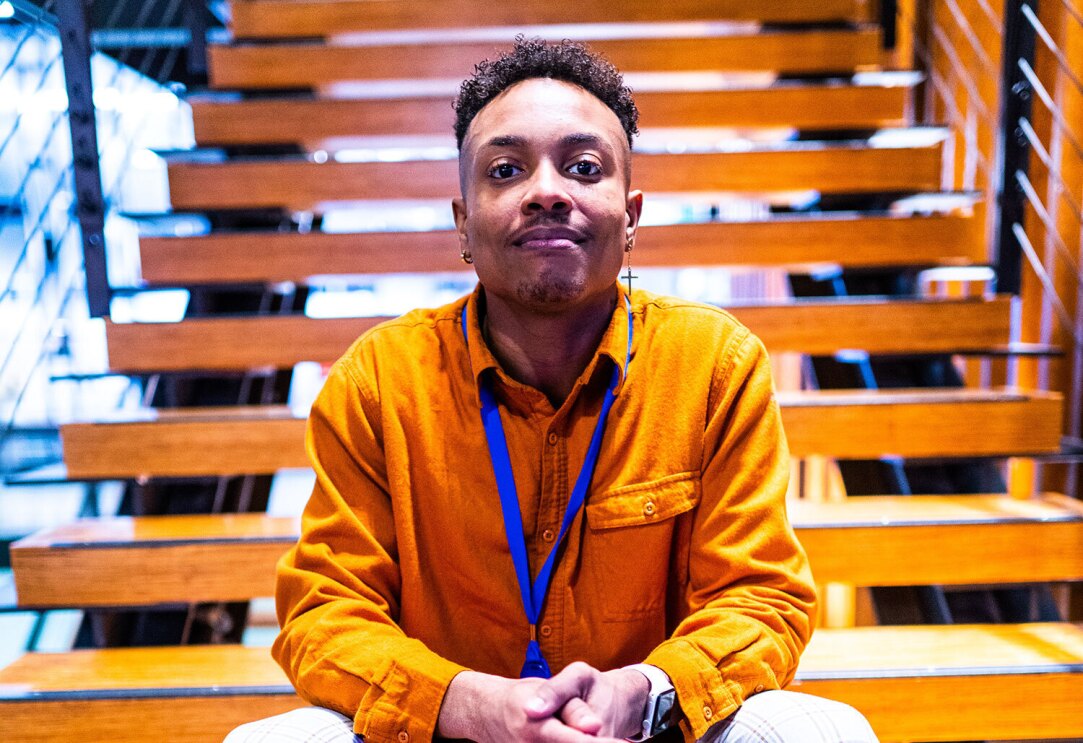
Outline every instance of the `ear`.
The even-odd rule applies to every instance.
[[[627,220],[626,233],[626,241],[630,242],[634,240],[638,227],[642,210],[643,198],[643,193],[639,190],[633,190],[628,193],[626,209]]]
[[[457,197],[452,200],[452,209],[460,246],[463,250],[468,247],[467,226],[467,209],[463,198]]]

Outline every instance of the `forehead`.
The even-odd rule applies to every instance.
[[[537,78],[519,82],[507,88],[481,109],[470,125],[464,143],[464,152],[474,152],[493,138],[510,136],[523,138],[531,143],[542,143],[548,140],[555,140],[569,134],[593,134],[608,142],[618,152],[627,148],[626,135],[615,113],[599,99],[581,87],[567,82],[545,78]]]

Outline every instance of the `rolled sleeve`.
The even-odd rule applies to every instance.
[[[673,681],[683,718],[681,724],[685,740],[693,741],[703,736],[710,726],[733,713],[748,696],[763,690],[780,688],[792,680],[799,658],[812,632],[816,593],[806,557],[788,521],[784,502],[789,478],[789,459],[766,353],[758,339],[743,330],[730,344],[713,385],[709,419],[705,428],[701,502],[693,519],[688,561],[688,583],[684,596],[685,616],[668,640],[652,651],[644,661],[665,670]]]
[[[441,703],[452,678],[465,668],[442,657],[417,640],[406,636],[397,623],[401,578],[397,560],[395,516],[387,486],[375,390],[366,390],[342,361],[334,367],[313,408],[305,441],[316,475],[316,485],[304,512],[300,542],[279,561],[276,584],[276,602],[281,631],[271,651],[303,699],[354,717],[354,730],[371,743],[405,740],[403,733],[415,740],[430,740],[434,736]]]

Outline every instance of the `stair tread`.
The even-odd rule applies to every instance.
[[[802,659],[797,678],[801,680],[896,676],[955,676],[1060,672],[1077,673],[1083,671],[1083,627],[1065,623],[1036,623],[1032,624],[877,627],[817,630]],[[266,648],[221,645],[201,646],[79,650],[66,653],[29,653],[0,671],[0,702],[20,699],[85,698],[186,695],[227,696],[242,691],[246,693],[293,694],[293,690]]]
[[[824,355],[857,348],[871,353],[950,353],[957,350],[1002,349],[1009,341],[1011,322],[1011,299],[1006,297],[953,300],[904,298],[864,298],[804,299],[781,303],[753,303],[725,308],[753,331],[771,352],[795,352]],[[173,323],[105,323],[110,370],[132,373],[189,370],[241,370],[270,367],[286,368],[303,361],[330,363],[338,359],[359,335],[391,317],[312,318],[302,315],[251,315],[214,318],[192,318]],[[247,343],[250,338],[260,338],[260,344]]]
[[[363,0],[343,0],[312,2],[293,0],[264,0],[259,3],[232,3],[232,30],[237,38],[332,36],[353,31],[402,28],[439,28],[463,26],[559,23],[567,20],[567,9],[559,4],[534,0],[497,7],[469,2],[431,2],[423,14],[419,14],[415,4],[409,0],[386,0],[378,4]],[[596,0],[576,3],[576,22],[595,23],[608,21],[717,20],[722,19],[748,21],[803,22],[864,19],[867,15],[865,3],[855,0],[830,0],[814,3],[797,0],[752,4],[743,1],[658,3],[641,0],[616,4]]]

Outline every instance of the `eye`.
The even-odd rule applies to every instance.
[[[495,165],[488,171],[488,175],[495,179],[506,179],[511,178],[520,173],[522,169],[508,162],[503,162]]]
[[[576,162],[567,169],[573,174],[582,177],[591,177],[598,176],[602,174],[601,166],[592,160],[584,159]]]

